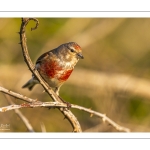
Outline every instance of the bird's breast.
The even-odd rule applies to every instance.
[[[55,61],[49,60],[51,61],[46,61],[40,64],[40,65],[38,69],[40,73],[43,77],[44,78],[47,80],[50,80],[55,79],[61,82],[63,82],[67,80],[71,74],[73,70],[74,66],[70,65],[67,64],[59,61]]]

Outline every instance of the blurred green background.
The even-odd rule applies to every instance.
[[[62,98],[71,103],[83,106],[105,114],[114,121],[121,125],[131,129],[131,132],[150,132],[150,47],[150,18],[38,18],[40,24],[37,30],[31,32],[30,28],[34,26],[34,21],[30,22],[26,29],[27,37],[27,42],[30,55],[34,63],[41,54],[58,46],[63,43],[74,41],[78,43],[82,48],[85,59],[79,61],[68,81],[61,87],[60,94]],[[31,77],[31,73],[25,63],[22,54],[21,47],[18,43],[20,42],[18,31],[20,30],[21,18],[0,18],[0,85],[13,91],[18,92],[32,98],[41,100],[42,101],[52,101],[47,94],[43,93],[43,89],[39,84],[31,91],[21,88],[24,83]],[[44,124],[47,132],[72,132],[72,128],[68,121],[64,117],[57,109],[50,109],[42,108],[28,109],[29,108],[20,110],[26,116],[36,132],[41,132],[41,122]],[[88,132],[119,132],[107,123],[103,123],[101,119],[95,116],[91,117],[88,113],[79,110],[71,109],[80,122],[83,131]],[[16,115],[14,111],[9,111],[4,113],[0,113],[0,124],[10,124],[10,132],[28,132],[25,126],[18,116]],[[7,106],[8,103],[3,93],[0,93],[0,107]],[[23,103],[22,101],[12,98],[13,102],[17,104]]]

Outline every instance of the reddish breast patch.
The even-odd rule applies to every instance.
[[[41,67],[41,71],[48,76],[48,77],[53,78],[57,75],[58,71],[61,71],[62,70],[62,66],[61,68],[56,61],[52,61],[48,62],[45,62]]]
[[[74,69],[67,70],[59,65],[58,64],[56,61],[49,61],[51,62],[46,62],[41,65],[40,69],[40,73],[46,75],[45,77],[48,76],[46,77],[53,79],[51,78],[55,78],[62,82],[67,80],[71,74],[73,70]]]
[[[58,79],[58,80],[65,81],[68,79],[71,74],[73,70],[68,70],[64,72]]]

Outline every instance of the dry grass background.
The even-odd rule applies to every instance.
[[[29,24],[27,28],[27,42],[29,51],[33,62],[44,52],[54,48],[63,43],[71,41],[77,42],[82,48],[85,59],[79,61],[68,81],[61,87],[60,94],[62,98],[69,102],[93,109],[105,114],[119,124],[131,129],[131,132],[150,132],[150,98],[149,94],[150,88],[149,84],[150,80],[150,19],[148,18],[38,18],[40,23],[39,28],[31,33],[30,29],[34,24],[34,22]],[[24,83],[31,77],[31,74],[24,62],[19,43],[19,34],[15,33],[20,29],[21,18],[0,18],[0,84],[4,87],[20,93],[30,97],[39,99],[43,101],[50,101],[49,97],[46,93],[42,93],[43,89],[39,84],[31,92],[26,89],[21,88]],[[37,108],[35,109],[21,109],[23,113],[29,120],[36,132],[41,132],[40,124],[43,122],[46,128],[47,132],[70,132],[73,130],[67,120],[64,120],[62,114],[56,109],[49,110],[44,108]],[[95,116],[91,117],[85,112],[71,109],[77,117],[83,130],[87,132],[116,132],[115,129]],[[26,132],[27,130],[23,123],[13,111],[2,113],[0,113],[0,124],[10,124],[11,128],[10,132]],[[2,93],[0,93],[0,107],[8,105],[7,101]],[[15,103],[21,103],[19,100],[12,98]],[[131,79],[136,79],[133,83]]]

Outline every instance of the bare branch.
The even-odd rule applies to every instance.
[[[24,108],[28,108],[41,107],[56,108],[61,107],[65,107],[63,108],[67,107],[66,104],[61,103],[57,102],[46,102],[36,103],[37,102],[30,104],[31,103],[26,103],[19,105],[12,105],[0,108],[0,112],[4,112],[15,109]],[[82,110],[89,113],[99,117],[102,118],[103,121],[105,122],[105,121],[107,122],[119,131],[130,132],[130,129],[124,127],[119,125],[109,118],[104,114],[102,114],[98,112],[94,111],[90,109],[84,108],[84,107],[72,104],[72,108],[73,108],[77,109]]]
[[[41,107],[56,108],[67,108],[66,104],[61,103],[57,102],[42,102],[44,103],[37,101],[39,102],[31,103],[24,103],[20,105],[13,104],[8,106],[2,107],[0,108],[0,112],[4,112],[16,109],[25,108],[30,108]]]
[[[30,103],[34,102],[38,101],[33,99],[32,99],[18,93],[16,93],[7,89],[4,88],[0,86],[0,92],[7,94],[15,98],[17,98]]]
[[[21,94],[17,93],[14,92],[4,88],[0,86],[0,92],[7,94],[18,99],[28,102],[29,103],[24,103],[20,105],[14,105],[14,104],[10,106],[0,108],[0,112],[3,112],[15,109],[23,108],[28,107],[32,108],[35,107],[54,107],[63,108],[67,108],[67,105],[65,103],[57,102],[44,102],[32,99]]]
[[[40,124],[42,132],[46,132],[46,130],[45,126],[43,122],[40,122]]]
[[[22,107],[19,105],[8,105],[10,106],[2,107],[0,108],[0,112],[5,112],[11,110],[18,109]]]
[[[37,19],[33,18],[22,18],[22,23],[20,29],[20,41],[21,41],[20,43],[21,45],[24,58],[25,61],[30,70],[39,81],[42,86],[52,99],[53,101],[58,102],[62,102],[60,98],[57,95],[49,86],[42,78],[39,74],[37,70],[35,68],[31,60],[29,55],[27,46],[26,41],[25,28],[27,24],[28,24],[30,20],[32,20],[36,21],[36,26],[30,30],[36,29],[39,23]],[[73,128],[73,131],[76,132],[80,132],[82,131],[79,123],[77,119],[70,110],[64,109],[66,110],[62,109],[58,109],[61,111],[71,124]]]
[[[15,113],[18,115],[25,125],[29,132],[34,132],[34,130],[29,121],[22,113],[19,109],[14,109]],[[8,101],[11,105],[15,105],[9,96],[5,94],[5,96]]]
[[[21,100],[29,102],[30,103],[24,103],[20,105],[15,105],[15,104],[8,106],[7,106],[0,108],[0,112],[5,112],[11,110],[22,108],[29,108],[40,107],[57,108],[65,108],[68,106],[64,103],[60,102],[43,102],[39,101],[26,97],[22,95],[8,90],[4,88],[0,87],[0,91],[2,92],[5,91],[5,93],[10,95],[11,92],[11,96],[18,98]],[[123,127],[119,125],[109,118],[104,114],[102,114],[98,112],[94,111],[90,109],[88,109],[84,107],[72,104],[71,103],[71,108],[73,108],[77,109],[82,110],[96,116],[101,117],[104,122],[106,121],[114,127],[119,131],[129,132],[131,131],[127,128]],[[30,99],[29,101],[27,100]]]
[[[93,115],[95,115],[101,118],[102,118],[103,122],[105,122],[105,121],[112,125],[114,127],[119,131],[131,132],[130,131],[130,129],[123,127],[119,125],[112,120],[105,115],[107,114],[103,114],[90,109],[88,109],[84,107],[76,105],[72,105],[72,108],[76,108],[77,109],[82,110],[89,113]]]

